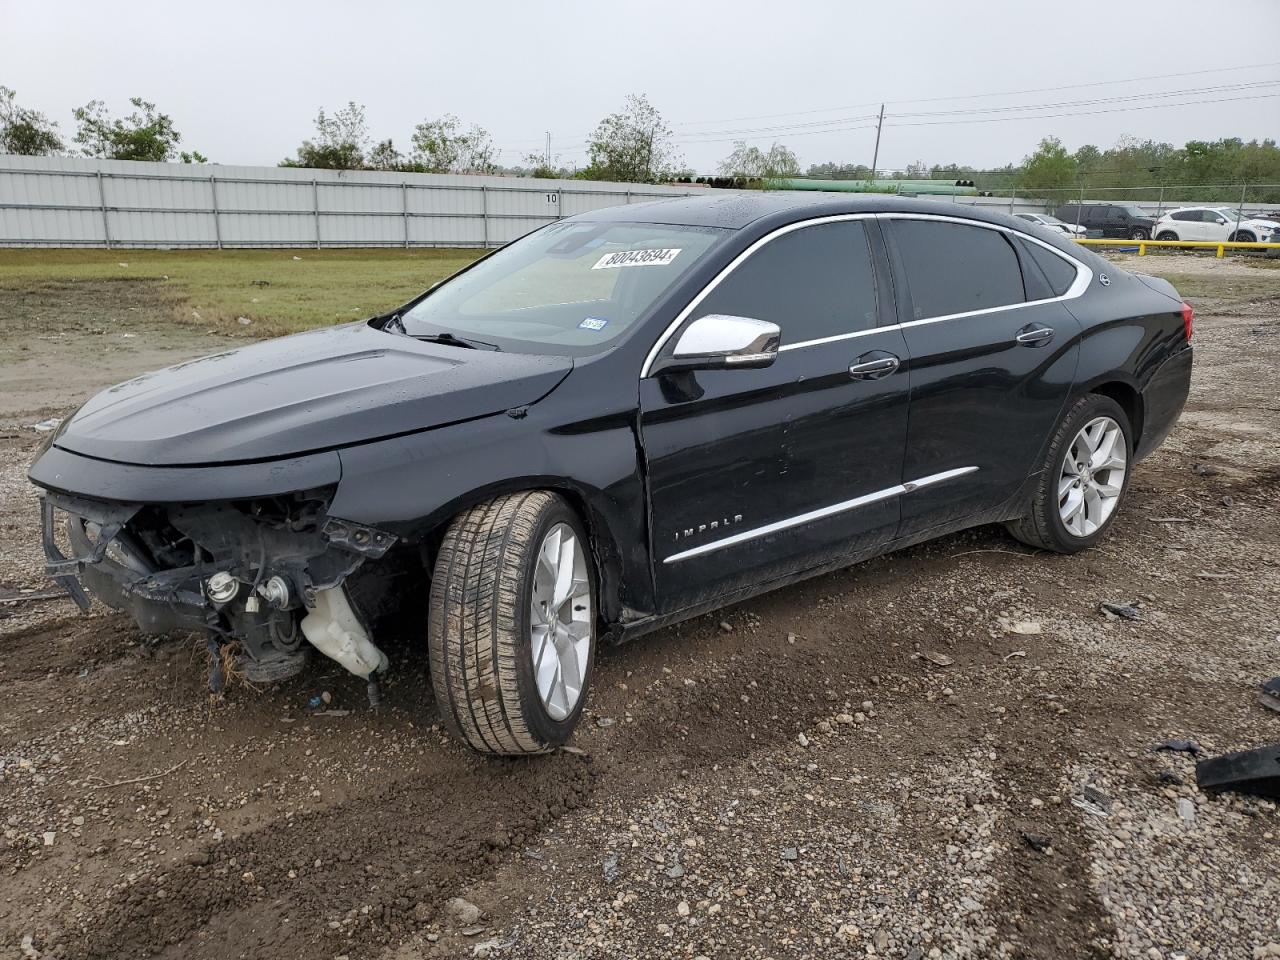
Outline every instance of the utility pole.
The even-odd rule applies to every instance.
[[[551,168],[551,132],[547,130],[546,135],[545,162],[547,167]]]
[[[878,154],[880,142],[881,132],[884,116],[884,104],[882,103],[880,109],[876,129],[876,133],[875,148],[873,158],[873,163],[871,169],[871,178],[875,180],[878,161]]]

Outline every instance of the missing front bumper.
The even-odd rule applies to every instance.
[[[47,573],[87,612],[91,596],[131,616],[144,633],[205,632],[217,645],[237,640],[247,661],[268,673],[305,660],[298,653],[304,639],[319,638],[315,646],[362,678],[386,668],[387,658],[370,640],[370,629],[346,591],[345,583],[366,561],[380,561],[398,540],[392,534],[325,516],[323,508],[328,498],[301,494],[284,505],[252,502],[174,505],[110,504],[49,492],[41,498],[41,523]],[[65,549],[59,539],[59,523],[65,524]],[[208,589],[215,577],[223,589]]]

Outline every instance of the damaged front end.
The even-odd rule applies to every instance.
[[[42,535],[48,574],[64,587],[82,609],[89,609],[89,595],[132,616],[143,633],[204,632],[213,652],[222,652],[230,644],[247,679],[261,683],[295,676],[306,664],[309,646],[319,650],[371,684],[388,666],[387,656],[371,639],[409,585],[403,579],[420,575],[421,568],[395,535],[326,515],[333,487],[270,497],[219,502],[160,504],[109,503],[48,491],[41,497]],[[222,656],[215,656],[211,684],[220,688]]]

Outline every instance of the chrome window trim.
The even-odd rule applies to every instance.
[[[966,466],[945,471],[867,494],[745,531],[668,556],[662,561],[665,565],[702,555],[854,509],[905,494],[977,471],[978,466]]]
[[[887,220],[901,219],[949,222],[992,230],[1014,235],[1043,247],[1071,264],[1077,270],[1076,279],[1064,294],[1049,298],[877,326],[844,334],[780,345],[779,352],[827,344],[909,327],[1075,299],[1084,294],[1094,278],[1093,270],[1082,261],[1023,230],[957,216],[927,213],[867,212],[831,215],[787,224],[758,239],[723,268],[678,314],[657,340],[646,356],[640,378],[650,377],[653,363],[670,338],[702,301],[737,267],[760,248],[774,239],[799,229],[826,223],[868,219]]]
[[[858,220],[875,219],[876,213],[837,214],[800,221],[784,225],[758,239],[738,255],[727,265],[692,298],[660,336],[648,353],[642,366],[640,379],[647,378],[658,355],[671,337],[704,299],[729,275],[743,262],[759,249],[776,238],[807,227],[831,223]],[[783,345],[779,351],[787,350],[789,345]]]

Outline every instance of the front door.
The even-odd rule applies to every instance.
[[[894,255],[895,281],[910,358],[911,406],[903,479],[904,485],[923,478],[946,477],[903,498],[900,536],[908,536],[936,527],[951,526],[999,506],[1014,494],[1031,471],[1062,410],[1073,383],[1079,347],[1080,324],[1059,299],[1076,283],[1077,268],[1047,246],[988,226],[937,219],[895,219],[884,223]],[[1043,255],[1046,270],[1035,263]]]
[[[659,611],[671,612],[883,544],[892,537],[899,521],[898,489],[906,434],[908,397],[904,341],[899,328],[877,329],[893,310],[878,232],[874,219],[844,218],[779,230],[706,290],[687,315],[686,323],[708,314],[746,316],[778,323],[783,338],[772,367],[659,375],[641,381],[642,441],[649,493],[652,552]],[[679,331],[663,350],[672,350]]]

